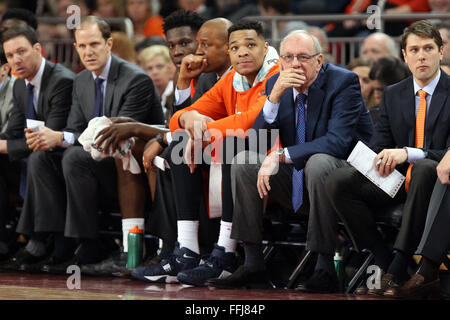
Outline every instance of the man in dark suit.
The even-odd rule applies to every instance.
[[[305,31],[293,31],[283,39],[280,46],[281,72],[268,80],[266,87],[267,98],[263,109],[255,120],[253,129],[278,129],[281,145],[285,148],[272,151],[260,164],[259,156],[254,150],[238,154],[233,163],[231,171],[234,208],[231,238],[244,241],[245,261],[229,278],[210,280],[207,284],[220,287],[268,287],[268,279],[265,269],[261,243],[263,230],[262,225],[264,205],[264,198],[268,195],[292,213],[306,213],[309,201],[309,216],[307,249],[319,253],[320,269],[325,269],[327,282],[323,288],[317,288],[323,291],[334,291],[337,284],[337,278],[332,266],[337,234],[337,219],[330,203],[323,199],[324,189],[323,180],[334,168],[348,166],[344,160],[357,140],[368,141],[374,129],[367,109],[364,104],[357,75],[344,69],[323,62],[320,45],[317,39]]]
[[[13,106],[6,132],[0,134],[0,153],[7,154],[8,158],[1,156],[2,167],[2,176],[16,171],[16,166],[13,162],[22,159],[26,159],[32,152],[26,142],[24,131],[27,119],[39,120],[44,122],[47,127],[56,130],[60,130],[65,127],[70,107],[73,82],[75,74],[61,65],[48,61],[41,56],[41,46],[38,41],[36,32],[27,25],[18,25],[7,30],[3,35],[3,47],[8,61],[18,78],[14,83],[13,92]],[[27,233],[31,239],[26,248],[14,261],[10,261],[13,268],[20,268],[22,263],[26,264],[38,260],[44,252],[39,232],[53,229],[53,221],[49,221],[45,226],[41,225]],[[22,169],[21,194],[23,197],[26,184],[25,180],[26,172],[26,162],[22,162]],[[0,215],[4,216],[6,212],[2,210]],[[0,207],[4,208],[3,202]],[[8,196],[8,192],[3,195]],[[28,127],[27,131],[32,130]]]
[[[174,109],[187,107],[209,90],[230,67],[230,62],[226,51],[228,46],[227,29],[232,23],[225,19],[213,19],[203,24],[198,31],[196,38],[199,44],[195,54],[188,54],[183,58],[180,68],[181,72],[178,80],[180,84],[186,82],[187,86],[185,90],[179,90],[175,96],[177,104]],[[149,218],[146,224],[146,231],[163,240],[163,246],[159,256],[165,256],[173,251],[175,244],[177,232],[176,225],[177,217],[172,189],[172,180],[170,171],[154,170],[148,170],[147,172],[152,191],[154,195]],[[169,157],[169,151],[163,147],[169,138],[164,134],[158,134],[158,130],[138,122],[131,122],[126,119],[117,119],[117,122],[101,132],[102,136],[98,142],[101,146],[103,140],[107,141],[105,147],[110,143],[114,149],[116,143],[133,136],[139,138],[140,142],[147,143],[146,159],[149,163],[158,155],[164,158]],[[122,214],[128,213],[144,212],[146,198],[144,178],[121,171],[119,164],[118,171],[119,195],[123,194],[119,199]],[[199,19],[194,13],[185,13],[183,21],[187,26],[180,26],[180,21],[173,21],[171,17],[164,26],[168,39],[172,41],[172,27],[193,29]],[[112,260],[89,266],[89,274],[118,273],[119,269]],[[212,221],[206,217],[202,223],[202,230],[215,230]],[[143,147],[141,143],[137,143],[133,149],[137,159],[142,159]],[[206,232],[204,243],[214,243],[214,232]],[[191,99],[190,85],[192,80],[197,79],[195,94]],[[135,197],[129,197],[130,193],[134,193]],[[157,134],[159,139],[154,139]]]
[[[379,288],[368,289],[369,294],[382,294],[390,287],[406,279],[408,263],[419,243],[425,223],[427,208],[436,178],[436,167],[450,144],[450,100],[448,96],[450,86],[449,77],[439,68],[442,57],[443,43],[438,30],[428,21],[418,21],[406,29],[402,37],[402,50],[404,58],[413,76],[406,79],[385,89],[375,133],[370,145],[377,154],[374,165],[380,176],[388,176],[396,169],[407,176],[404,184],[393,199],[387,194],[353,168],[338,169],[329,176],[326,182],[328,195],[338,213],[354,238],[355,244],[360,248],[368,248],[373,252],[376,264],[383,271]],[[391,251],[387,247],[378,231],[372,211],[372,207],[380,207],[397,204],[404,202],[401,227],[394,245],[395,255],[393,259]],[[359,293],[366,293],[367,289],[360,288]]]
[[[99,161],[94,160],[79,144],[77,140],[92,118],[101,116],[112,117],[130,117],[145,123],[162,124],[163,120],[162,110],[151,79],[139,68],[111,54],[112,41],[109,25],[103,20],[93,16],[82,18],[80,26],[75,32],[75,46],[82,62],[86,68],[75,77],[71,108],[66,127],[63,131],[56,131],[46,127],[35,133],[27,133],[27,143],[35,152],[29,157],[28,186],[18,227],[19,232],[30,233],[41,224],[48,224],[51,220],[55,226],[49,231],[63,234],[69,238],[82,239],[82,244],[77,256],[73,256],[76,245],[74,240],[56,239],[54,254],[42,265],[33,267],[51,271],[54,266],[63,266],[56,271],[65,272],[64,266],[75,262],[70,260],[77,259],[80,264],[94,263],[105,259],[108,252],[98,239],[98,208],[111,210],[117,203],[117,183],[115,161],[110,158]],[[63,152],[56,154],[50,150],[56,147],[66,148]],[[123,264],[126,256],[120,254],[119,258]],[[125,217],[142,219],[140,228],[143,224],[143,217]]]
[[[442,261],[447,258],[447,254],[450,247],[450,234],[448,230],[450,223],[450,151],[448,151],[437,167],[437,171],[438,179],[434,187],[427,213],[424,231],[418,249],[415,253],[422,256],[418,270],[403,286],[386,290],[385,296],[398,298],[409,299],[426,298],[428,294],[435,292],[439,289],[439,267]]]

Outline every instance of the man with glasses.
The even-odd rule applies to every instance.
[[[317,39],[306,31],[293,31],[282,40],[280,48],[281,58],[281,72],[268,79],[266,86],[267,99],[253,126],[254,129],[278,129],[280,141],[283,147],[272,152],[266,156],[262,164],[247,164],[258,157],[256,153],[248,150],[238,154],[231,170],[233,200],[234,204],[233,226],[231,238],[244,241],[245,261],[229,278],[210,280],[208,285],[227,288],[252,287],[267,278],[261,244],[262,240],[264,200],[268,196],[294,214],[308,214],[309,206],[309,221],[307,239],[307,249],[320,254],[315,273],[305,285],[306,289],[321,292],[336,292],[338,282],[333,263],[333,256],[336,248],[337,218],[329,202],[324,200],[324,187],[323,182],[328,174],[336,168],[348,166],[345,160],[358,139],[367,142],[372,135],[373,125],[361,94],[359,81],[356,74],[336,66],[324,63],[320,45]]]

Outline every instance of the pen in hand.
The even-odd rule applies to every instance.
[[[381,158],[377,161],[376,166],[377,167],[379,167],[381,163],[383,158]]]

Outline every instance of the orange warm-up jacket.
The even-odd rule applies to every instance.
[[[225,137],[227,129],[242,129],[245,131],[251,128],[256,118],[264,105],[266,99],[265,88],[267,79],[279,72],[279,62],[273,66],[266,76],[264,80],[256,84],[248,90],[241,92],[237,92],[233,86],[233,78],[235,74],[235,69],[231,70],[221,79],[206,93],[199,99],[189,107],[178,111],[172,116],[169,126],[172,132],[180,128],[179,123],[179,117],[185,112],[194,110],[205,116],[211,117],[215,121],[208,123],[208,129],[218,129]]]

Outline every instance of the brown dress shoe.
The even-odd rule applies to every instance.
[[[392,288],[385,291],[384,296],[392,298],[405,299],[421,299],[425,298],[430,294],[439,289],[439,278],[428,282],[426,282],[423,276],[419,274],[414,274],[403,286],[396,288]]]
[[[394,288],[400,286],[395,282],[393,274],[386,273],[382,275],[380,283],[380,288],[378,288],[368,289],[368,294],[371,295],[383,295],[385,291],[391,288]]]
[[[361,284],[359,287],[356,288],[355,293],[357,295],[367,295],[368,291],[368,289],[366,283]]]

